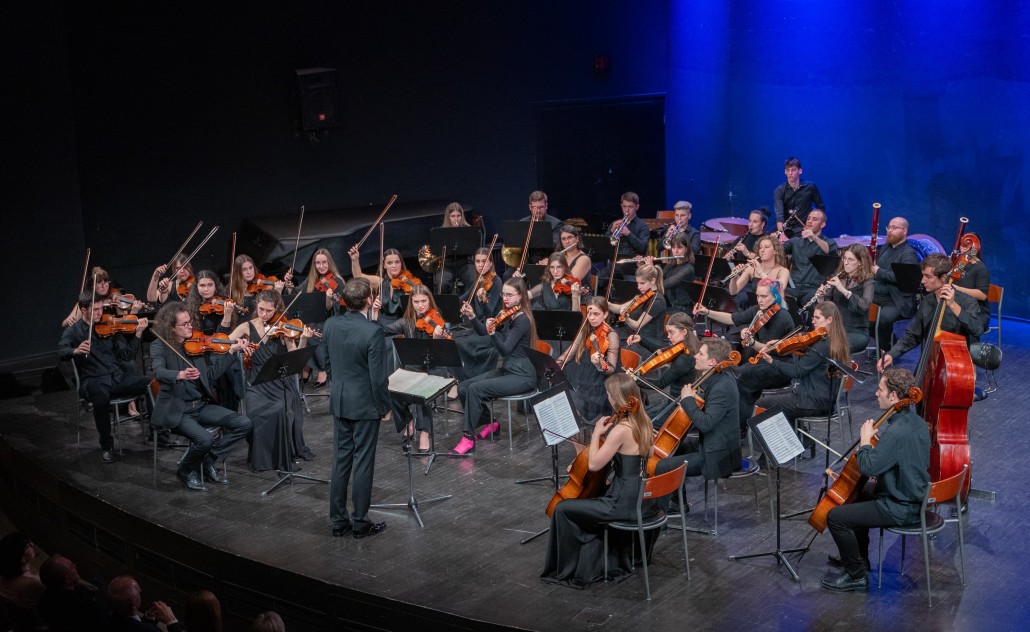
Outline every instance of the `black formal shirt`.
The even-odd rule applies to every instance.
[[[841,292],[831,286],[824,297],[836,305],[841,314],[844,327],[847,332],[862,333],[867,333],[869,329],[868,313],[874,297],[874,282],[871,277],[861,284],[856,284],[848,280],[845,285],[851,293],[850,299],[845,292]]]
[[[966,265],[963,270],[963,274],[958,280],[954,281],[954,285],[960,287],[979,290],[986,295],[989,293],[990,279],[990,273],[986,266],[982,260],[979,260],[975,263]],[[984,331],[986,331],[990,317],[990,308],[987,300],[978,301]]]
[[[75,362],[80,380],[99,379],[110,385],[117,384],[124,376],[126,372],[125,364],[132,363],[140,347],[140,339],[134,334],[117,334],[104,338],[95,334],[92,336],[90,353],[86,355],[74,355],[75,350],[89,335],[89,321],[80,319],[62,332],[58,350],[61,359],[71,359]]]
[[[880,305],[893,305],[897,307],[903,317],[910,318],[915,311],[915,294],[911,292],[904,292],[898,287],[896,276],[890,266],[894,263],[918,264],[920,260],[917,253],[907,240],[893,246],[881,247],[877,253],[876,264],[879,268],[874,277],[874,302]]]
[[[690,312],[693,305],[692,299],[687,289],[693,282],[696,276],[693,264],[685,263],[681,264],[671,263],[664,268],[664,276],[665,298],[670,310],[677,311]]]
[[[907,408],[894,414],[878,428],[879,439],[876,446],[861,446],[856,453],[856,460],[862,475],[878,477],[875,489],[876,501],[899,524],[908,524],[918,519],[918,513],[930,479],[928,474],[930,446],[930,438],[927,422]]]
[[[822,233],[817,237],[828,244],[828,251],[824,253],[815,241],[802,237],[798,234],[788,240],[784,245],[784,252],[792,255],[792,265],[791,278],[796,289],[811,289],[817,287],[825,282],[825,277],[820,274],[811,261],[812,257],[818,255],[832,255],[836,253],[837,247],[836,241]]]
[[[628,223],[627,227],[629,231],[629,235],[621,237],[618,255],[619,259],[637,256],[643,256],[647,254],[647,248],[650,236],[650,230],[647,224],[640,217],[635,215],[632,221]],[[625,220],[619,219],[614,223],[615,227],[619,225]]]
[[[738,408],[739,396],[734,377],[724,371],[712,375],[698,388],[698,394],[704,401],[703,407],[699,407],[693,398],[686,398],[681,402],[681,406],[699,432],[699,452],[702,463],[702,472],[704,477],[709,480],[728,476],[741,465],[741,457]]]
[[[807,181],[800,181],[798,190],[794,189],[785,181],[774,190],[774,214],[777,222],[784,222],[791,211],[796,211],[797,218],[803,225],[813,207],[825,211],[825,205],[819,191],[814,183]]]
[[[934,318],[938,300],[935,294],[926,294],[922,299],[903,337],[892,346],[888,353],[895,360],[912,349],[922,344],[928,332],[932,334],[932,329],[935,325]],[[958,318],[949,307],[945,307],[945,312],[941,327],[945,331],[962,335],[966,337],[981,335],[985,330],[980,315],[978,302],[966,294],[955,291],[955,300],[961,308]]]

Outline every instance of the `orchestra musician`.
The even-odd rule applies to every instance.
[[[838,246],[833,238],[823,235],[822,231],[826,224],[826,213],[820,209],[813,209],[808,215],[801,233],[793,236],[783,244],[784,252],[792,256],[792,264],[791,279],[794,285],[786,291],[796,298],[799,305],[807,304],[825,279],[812,262],[812,257],[818,255],[835,254]]]
[[[865,349],[869,340],[869,308],[873,301],[874,287],[871,258],[866,247],[858,244],[851,244],[842,250],[840,262],[836,274],[828,279],[818,293],[822,300],[833,302],[841,313],[851,353],[859,353]]]
[[[706,317],[717,322],[735,327],[742,327],[739,333],[743,356],[748,357],[763,349],[769,341],[780,339],[793,328],[793,321],[786,309],[781,307],[782,299],[777,281],[766,277],[758,283],[755,290],[757,304],[744,310],[731,313],[711,309],[699,304],[694,307],[694,317]]]
[[[400,252],[394,248],[386,249],[383,253],[383,277],[362,273],[360,266],[360,253],[355,245],[348,251],[351,259],[351,269],[353,278],[367,278],[374,289],[378,287],[377,300],[380,304],[377,311],[374,307],[373,312],[378,312],[378,322],[384,327],[402,317],[403,313],[403,303],[400,297],[409,294],[412,287],[422,283],[408,271]]]
[[[458,395],[464,410],[464,428],[462,440],[449,452],[454,455],[462,455],[474,452],[476,439],[485,439],[499,431],[499,422],[490,419],[488,402],[494,398],[524,393],[534,390],[537,378],[535,369],[526,352],[527,348],[536,347],[537,337],[527,289],[523,279],[514,277],[503,283],[502,291],[503,311],[483,321],[476,317],[470,305],[462,304],[462,313],[467,317],[476,333],[488,336],[502,359],[501,367],[475,376],[461,382],[458,387]]]
[[[656,376],[640,371],[640,375],[647,380],[643,385],[643,392],[647,393],[647,389],[653,388],[664,391],[667,387],[674,396],[680,392],[684,386],[693,382],[696,368],[695,358],[701,344],[695,333],[693,319],[686,313],[679,312],[671,315],[665,323],[666,341],[639,335],[631,335],[627,340],[627,345],[639,344],[653,353],[683,344],[683,351],[677,354],[661,374]],[[648,398],[647,410],[656,428],[661,428],[671,410],[665,398]],[[666,409],[666,415],[659,414]]]
[[[647,254],[647,250],[650,234],[649,226],[637,215],[639,208],[639,196],[633,192],[626,192],[621,197],[620,203],[622,212],[622,217],[613,221],[609,231],[609,236],[613,239],[619,240],[619,248],[618,255],[619,259],[642,257]],[[611,266],[615,264],[615,278],[620,280],[635,275],[636,262],[628,262],[619,264],[612,261],[609,266],[598,273],[598,278],[607,280],[611,274]],[[599,288],[598,293],[602,293]]]
[[[875,489],[859,489],[858,501],[831,508],[827,515],[827,525],[839,552],[839,557],[829,556],[829,564],[844,568],[839,576],[825,578],[821,584],[823,588],[836,592],[864,591],[868,589],[869,555],[869,528],[911,524],[918,521],[922,498],[929,483],[930,437],[927,423],[907,407],[888,418],[885,425],[877,429],[870,418],[860,428],[860,444],[855,456],[862,477],[876,477]],[[915,377],[906,369],[894,367],[885,370],[879,380],[876,396],[881,410],[889,409],[907,396],[910,389],[916,386]],[[836,478],[834,471],[826,470],[831,479]],[[871,442],[877,435],[879,440],[874,447]]]
[[[293,459],[312,460],[315,455],[306,445],[303,432],[304,412],[296,379],[291,375],[248,387],[245,397],[245,406],[253,425],[250,454],[250,466],[253,471],[289,470]],[[254,317],[236,327],[229,336],[232,340],[245,339],[260,346],[252,351],[248,383],[253,382],[267,362],[275,356],[305,347],[314,334],[310,326],[305,325],[297,337],[285,336],[275,318],[286,308],[281,295],[276,289],[260,291],[255,297]]]
[[[85,291],[93,290],[103,308],[103,313],[122,314],[128,313],[135,314],[139,313],[143,306],[142,302],[134,300],[128,310],[121,308],[120,303],[113,300],[117,293],[113,289],[109,273],[98,265],[91,269],[90,275],[86,280]],[[62,323],[62,327],[66,327],[77,322],[81,315],[81,310],[77,303]]]
[[[64,329],[58,346],[59,356],[74,362],[80,379],[80,396],[92,404],[94,421],[99,437],[102,463],[112,463],[114,457],[110,415],[112,398],[143,395],[150,381],[150,377],[138,375],[135,359],[140,347],[140,337],[149,324],[147,318],[139,318],[134,334],[115,334],[107,338],[100,337],[90,329],[90,320],[95,325],[103,316],[103,304],[90,289],[78,297],[79,319]]]
[[[501,292],[502,284],[494,271],[489,249],[485,247],[477,250],[474,256],[474,264],[477,276],[482,275],[482,280],[475,290],[475,298],[471,301],[474,317],[484,320],[497,314],[501,308]],[[474,281],[461,297],[461,302],[469,302],[469,297],[473,290]]]
[[[982,328],[985,333],[989,327],[990,315],[990,307],[987,300],[990,284],[990,273],[982,257],[982,250],[976,253],[974,258],[969,258],[973,242],[968,242],[960,245],[959,251],[961,255],[967,256],[967,260],[963,268],[961,277],[953,281],[954,289],[969,296],[978,301]],[[978,336],[969,338],[971,342],[978,340]],[[965,233],[967,235],[976,238],[975,233]]]
[[[622,303],[611,303],[610,308],[613,313],[620,315],[628,327],[627,336],[633,332],[638,332],[645,336],[658,337],[658,319],[665,313],[667,308],[664,296],[663,274],[662,269],[654,265],[645,265],[636,269],[636,283],[639,294],[632,300]]]
[[[753,210],[749,213],[748,226],[748,232],[738,239],[723,257],[728,260],[735,263],[743,263],[747,261],[752,253],[756,252],[755,247],[758,239],[765,235],[768,216],[768,211],[765,207]]]
[[[325,296],[326,316],[337,315],[341,311],[343,291],[345,283],[330,252],[324,248],[318,248],[313,255],[311,264],[303,290],[308,293],[323,292]],[[302,376],[302,382],[309,379],[311,370],[316,371],[316,382],[313,387],[317,390],[325,387],[327,383],[326,362],[327,353],[321,338],[315,337],[309,340],[308,344],[315,347],[314,353]],[[316,329],[321,327],[324,321],[308,323],[311,327]]]
[[[670,241],[670,255],[675,258],[666,262],[663,271],[663,282],[668,313],[692,311],[693,301],[688,289],[695,279],[694,254],[690,247],[687,234],[676,234]],[[650,257],[644,257],[644,265],[654,265],[654,260]]]
[[[228,456],[239,442],[250,434],[253,425],[247,416],[217,404],[213,384],[228,368],[239,364],[236,354],[250,352],[245,340],[236,340],[226,354],[216,354],[210,351],[192,357],[188,364],[182,355],[185,341],[193,334],[193,325],[190,313],[182,302],[172,301],[162,306],[155,319],[155,332],[176,349],[169,348],[161,339],[153,341],[150,349],[153,369],[160,386],[152,418],[155,427],[168,429],[189,439],[190,445],[180,462],[176,475],[187,491],[206,491],[200,475],[214,484],[226,484],[228,480],[219,474],[215,466],[217,460]],[[223,428],[220,436],[216,441],[208,430],[211,425]]]
[[[234,301],[224,297],[228,296],[227,290],[213,271],[203,270],[195,274],[195,279],[185,299],[185,305],[195,329],[205,335],[212,335],[216,333],[230,334],[237,325],[237,315]],[[212,384],[221,406],[233,410],[238,410],[245,391],[241,366],[237,363],[233,366],[227,367]],[[212,299],[224,300],[222,313],[212,312],[205,315],[201,310],[202,306],[211,303]]]
[[[548,257],[546,266],[539,283],[531,289],[529,294],[533,302],[533,308],[546,311],[578,311],[580,307],[582,287],[578,278],[568,274],[568,264],[564,254],[555,252]]]
[[[560,232],[563,222],[555,216],[548,214],[548,196],[542,191],[533,191],[529,197],[529,207],[530,214],[519,221],[529,222],[532,217],[537,222],[546,222],[550,227],[552,231],[552,243],[556,245],[560,242]],[[530,260],[539,260],[546,257],[548,253],[536,252],[531,248]]]
[[[147,292],[147,302],[163,304],[170,299],[184,301],[194,282],[192,263],[187,262],[187,255],[180,254],[173,259],[171,264],[173,273],[170,278],[161,278],[167,269],[167,265],[163,264],[157,267],[152,275]]]
[[[739,275],[730,280],[727,288],[729,293],[735,297],[735,303],[738,309],[742,310],[748,307],[750,300],[747,291],[754,291],[757,285],[761,280],[770,279],[777,281],[779,288],[787,288],[789,283],[790,273],[782,244],[775,237],[766,235],[758,238],[755,243],[755,250],[747,255],[746,266]],[[787,307],[784,299],[780,307]]]
[[[590,472],[598,472],[612,465],[614,474],[603,496],[595,498],[567,498],[557,503],[551,517],[548,548],[541,579],[546,582],[580,589],[604,578],[604,531],[606,522],[634,519],[643,469],[650,452],[653,440],[651,423],[640,403],[640,392],[631,376],[617,373],[605,379],[608,403],[621,414],[600,418],[594,427],[587,451],[587,466]],[[621,576],[632,571],[631,555],[636,537],[629,532],[616,532],[609,535],[609,578]]]
[[[825,205],[818,189],[813,182],[799,180],[803,172],[799,158],[789,156],[784,163],[784,172],[787,180],[774,190],[774,209],[777,231],[783,232],[788,213],[795,213],[798,221],[804,226],[811,210],[817,209],[823,212],[825,219]]]
[[[611,413],[603,390],[605,378],[615,372],[619,364],[620,354],[619,336],[607,323],[609,312],[608,303],[604,297],[589,297],[586,302],[586,316],[587,324],[570,346],[558,359],[570,384],[575,388],[572,392],[573,402],[583,418],[592,420],[603,414]]]
[[[876,260],[872,268],[874,276],[874,295],[873,302],[879,306],[879,329],[880,353],[886,352],[892,345],[894,323],[903,318],[911,318],[916,309],[915,293],[901,291],[892,268],[892,263],[919,264],[919,255],[907,240],[909,224],[904,217],[893,217],[886,227],[886,246],[878,248]],[[874,324],[869,324],[870,336],[875,336]]]
[[[793,387],[789,392],[767,393],[754,400],[757,379],[762,373],[743,370],[738,380],[738,387],[741,397],[742,429],[747,420],[742,417],[751,414],[752,404],[765,408],[780,408],[792,424],[797,417],[826,417],[834,408],[838,385],[844,376],[832,371],[827,357],[844,366],[850,366],[850,352],[840,313],[832,302],[823,301],[817,304],[813,311],[812,322],[814,329],[825,329],[827,335],[796,355],[789,358],[773,357],[772,353],[762,355],[764,362],[783,377],[793,382]],[[802,442],[808,449],[807,458],[815,458],[815,444],[806,434]],[[801,430],[809,430],[802,425]]]
[[[466,220],[465,211],[458,202],[452,202],[444,209],[442,228],[472,227]],[[473,257],[467,256],[460,260],[457,265],[458,277],[466,288],[475,283],[477,275],[474,269]],[[452,289],[454,272],[442,261],[442,279],[440,292],[457,292]],[[479,243],[482,244],[482,238]]]
[[[934,317],[939,301],[946,301],[946,307],[941,327],[942,330],[961,335],[967,338],[967,342],[981,335],[984,330],[984,321],[981,317],[978,302],[968,294],[957,291],[952,284],[947,282],[952,269],[951,261],[947,256],[934,253],[924,258],[920,264],[922,284],[927,293],[922,299],[903,337],[896,342],[880,359],[877,366],[880,371],[892,365],[897,358],[923,343],[926,336],[933,336],[935,326]]]
[[[676,202],[673,208],[674,214],[673,223],[666,228],[663,234],[663,240],[669,240],[680,234],[686,235],[690,249],[693,254],[700,254],[701,238],[700,232],[689,224],[692,214],[692,205],[690,202],[681,200]]]
[[[579,279],[581,284],[585,285],[588,281],[592,265],[591,259],[583,250],[583,243],[581,231],[575,226],[565,224],[560,227],[559,236],[560,246],[568,263],[568,274],[574,276]]]
[[[229,288],[233,302],[246,308],[251,315],[255,312],[256,294],[263,290],[273,289],[281,294],[286,293],[291,286],[292,276],[292,270],[287,271],[283,280],[261,283],[257,281],[265,279],[251,257],[245,254],[236,255],[233,264],[234,268],[232,276],[233,287]]]

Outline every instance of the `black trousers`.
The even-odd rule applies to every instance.
[[[229,455],[236,445],[250,434],[253,426],[251,420],[245,415],[218,405],[208,403],[200,399],[194,408],[185,414],[178,426],[172,431],[189,439],[190,445],[180,462],[180,471],[185,474],[190,470],[199,474],[201,463],[208,457],[217,460]],[[214,426],[220,427],[223,431],[216,442],[208,428]]]
[[[459,383],[458,388],[459,398],[464,407],[464,432],[471,436],[477,427],[487,422],[490,418],[488,402],[498,397],[516,395],[529,392],[535,388],[536,378],[505,373],[503,369],[496,369]]]
[[[892,345],[893,330],[895,322],[904,318],[899,308],[892,304],[882,304],[879,308],[879,341],[881,353],[888,351]],[[877,331],[874,326],[870,326],[871,335],[875,335]]]
[[[747,430],[747,420],[752,416],[755,403],[762,395],[763,390],[770,388],[777,388],[786,386],[790,384],[790,380],[771,365],[763,361],[759,361],[756,365],[747,364],[737,369],[737,387],[740,398],[739,403],[740,429],[742,434]]]
[[[334,530],[350,526],[356,531],[367,529],[371,523],[368,518],[368,510],[371,503],[371,497],[376,449],[380,425],[378,420],[356,420],[334,417],[334,454],[330,487],[330,517]],[[347,505],[348,488],[353,477],[353,484],[351,493],[353,512],[348,512]]]
[[[111,450],[113,446],[113,438],[111,428],[111,399],[129,396],[139,396],[144,395],[151,378],[130,373],[125,373],[119,382],[108,386],[100,380],[92,379],[83,381],[81,385],[82,391],[81,395],[92,404],[94,421],[99,437],[100,446],[104,450]]]
[[[839,552],[844,569],[854,578],[860,578],[866,575],[865,560],[869,558],[869,527],[893,526],[897,523],[880,508],[880,504],[873,500],[867,500],[834,507],[827,513],[827,524]],[[858,497],[863,498],[871,497],[863,490]]]

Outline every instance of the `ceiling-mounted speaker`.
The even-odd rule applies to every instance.
[[[309,131],[340,126],[340,122],[337,104],[338,98],[336,83],[336,69],[326,68],[310,68],[296,70],[301,118],[301,126],[304,131]]]

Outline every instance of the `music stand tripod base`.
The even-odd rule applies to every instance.
[[[405,434],[405,440],[403,446],[408,466],[409,494],[409,500],[405,503],[396,503],[374,504],[370,505],[370,508],[383,509],[400,509],[407,508],[412,512],[420,528],[425,526],[418,509],[420,504],[420,501],[415,497],[413,478],[413,469],[411,445],[411,436]],[[451,494],[422,500],[421,503],[426,504],[443,501],[452,498]]]

